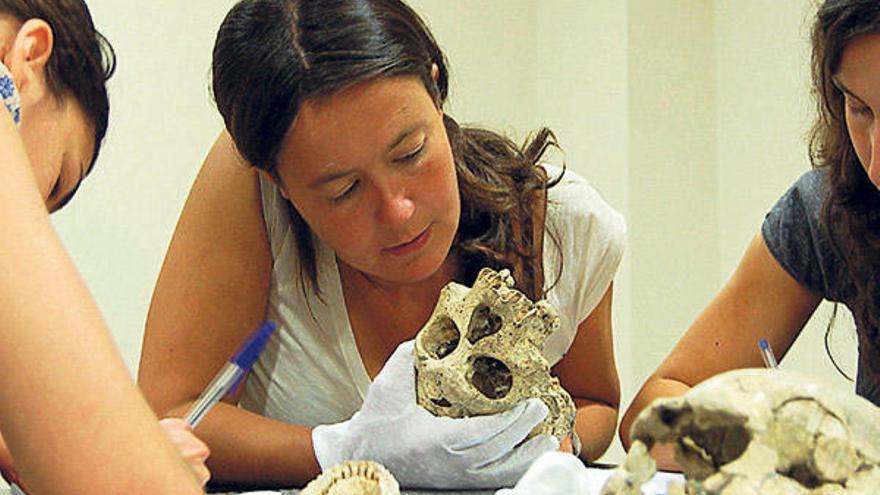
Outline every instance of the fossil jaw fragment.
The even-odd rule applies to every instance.
[[[399,495],[399,487],[397,482],[391,474],[381,465],[371,461],[347,461],[329,469],[312,481],[301,491],[299,495]]]

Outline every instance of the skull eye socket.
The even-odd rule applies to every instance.
[[[468,341],[473,344],[484,338],[496,333],[502,328],[502,318],[496,314],[485,304],[480,304],[474,310],[469,321],[467,337]]]
[[[660,406],[659,415],[661,421],[669,428],[673,428],[678,421],[682,414],[680,410],[667,407],[663,406]]]
[[[481,394],[490,399],[501,399],[508,395],[512,387],[513,378],[509,369],[504,363],[497,359],[486,356],[479,356],[472,361],[470,382]]]
[[[443,317],[434,321],[429,327],[424,330],[423,339],[425,350],[432,356],[437,359],[443,359],[454,351],[458,346],[460,339],[460,331],[452,320],[447,317]]]

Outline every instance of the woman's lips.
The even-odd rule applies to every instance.
[[[411,241],[388,248],[384,248],[383,251],[394,256],[401,256],[409,254],[422,248],[430,238],[431,230],[430,226],[429,226]]]

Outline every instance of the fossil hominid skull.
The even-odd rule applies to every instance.
[[[804,375],[783,370],[747,369],[728,372],[701,383],[683,397],[656,400],[637,417],[631,433],[634,443],[625,465],[616,472],[602,493],[609,495],[640,494],[639,486],[653,474],[655,467],[647,452],[656,443],[675,443],[676,457],[687,480],[686,492],[699,495],[770,494],[807,494],[816,495],[877,493],[880,483],[880,409],[861,397],[832,388]]]
[[[453,282],[443,288],[432,316],[416,337],[415,346],[418,403],[437,416],[460,417],[491,414],[507,410],[526,398],[540,398],[549,408],[548,417],[531,433],[552,435],[561,440],[571,434],[576,409],[570,396],[550,373],[550,368],[541,351],[546,338],[560,326],[556,310],[545,301],[533,302],[513,287],[514,282],[508,270],[498,272],[483,268],[472,289]]]

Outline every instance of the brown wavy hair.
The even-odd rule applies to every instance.
[[[313,98],[334,94],[355,84],[380,77],[417,76],[440,109],[447,98],[449,77],[446,59],[426,25],[413,10],[400,0],[242,0],[231,9],[220,27],[214,47],[212,74],[214,99],[239,152],[250,164],[276,176],[277,158],[284,137],[304,101]],[[490,130],[460,126],[450,115],[443,116],[454,160],[462,205],[459,228],[453,249],[463,262],[465,283],[472,283],[481,267],[512,268],[519,288],[535,300],[544,296],[540,259],[541,247],[537,242],[535,218],[543,218],[543,213],[534,210],[545,190],[560,179],[549,180],[538,164],[547,149],[558,145],[552,132],[544,127],[522,146]],[[320,296],[317,280],[314,236],[298,212],[289,204],[301,269],[300,278]],[[431,73],[433,64],[440,68],[436,82]],[[548,231],[557,248],[558,239]]]
[[[811,132],[810,143],[810,154],[813,165],[826,170],[830,188],[822,210],[822,222],[837,256],[843,263],[841,274],[852,281],[855,293],[850,305],[862,341],[870,347],[860,350],[870,356],[880,356],[880,222],[880,193],[869,179],[853,147],[846,125],[844,94],[835,82],[843,52],[851,41],[860,36],[880,33],[880,3],[876,0],[826,0],[819,8],[812,32],[812,75],[817,107],[817,117]],[[829,336],[834,317],[826,330],[825,344],[830,356]],[[871,364],[879,359],[868,359]]]

